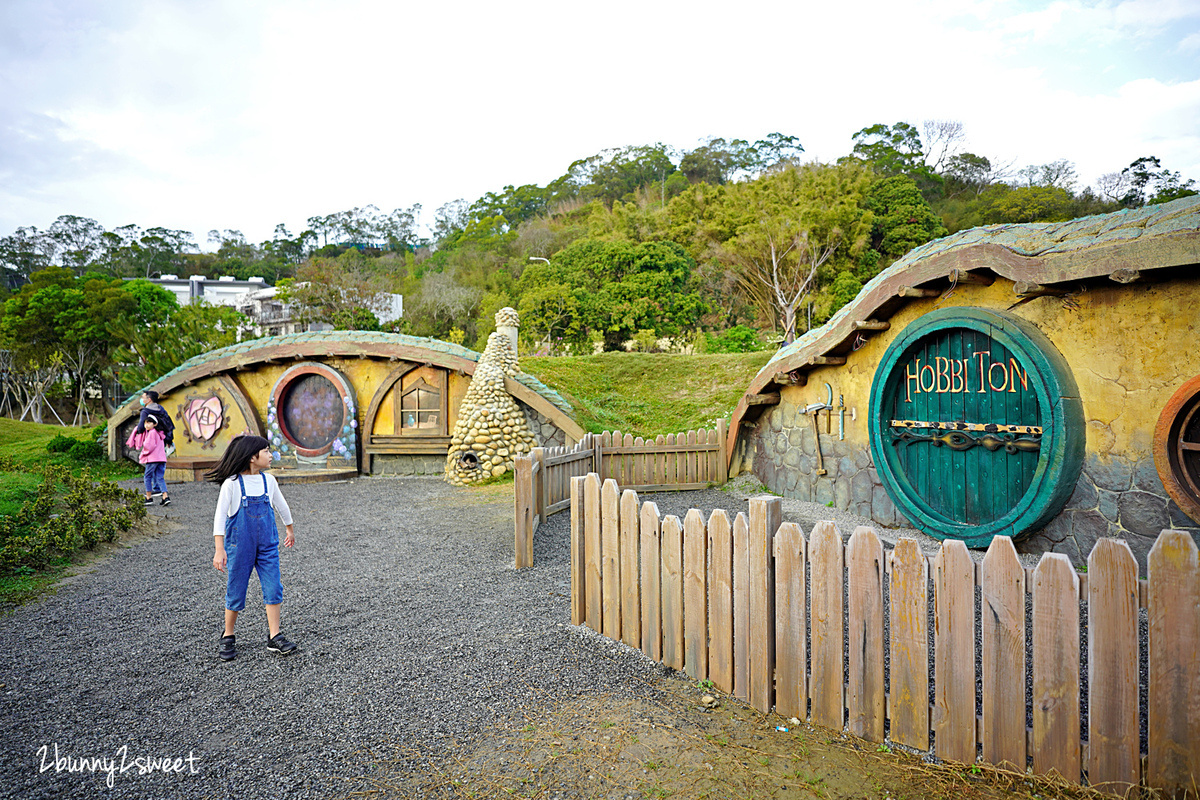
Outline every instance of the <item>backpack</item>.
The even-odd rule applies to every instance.
[[[146,411],[155,417],[157,426],[161,430],[164,435],[164,444],[169,447],[173,446],[173,442],[174,424],[170,417],[169,413],[160,406],[156,408],[147,407]]]

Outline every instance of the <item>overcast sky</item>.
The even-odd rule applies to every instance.
[[[755,140],[775,131],[798,136],[809,157],[829,162],[851,151],[853,133],[876,122],[959,120],[966,129],[965,149],[1018,167],[1064,159],[1075,162],[1082,187],[1146,154],[1200,182],[1200,1],[1020,2],[1013,0],[928,0],[919,3],[611,0],[607,2],[369,2],[357,0],[0,0],[0,237],[22,226],[48,227],[62,213],[91,217],[110,230],[125,223],[188,230],[202,246],[210,229],[239,229],[254,243],[269,239],[277,222],[298,234],[308,217],[371,204],[385,211],[420,203],[427,226],[440,204],[526,183],[544,184],[565,173],[571,162],[607,148],[661,142],[685,151],[709,136]]]

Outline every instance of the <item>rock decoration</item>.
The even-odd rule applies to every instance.
[[[490,335],[484,352],[479,361],[458,413],[445,466],[444,479],[453,485],[464,486],[503,474],[513,468],[515,456],[527,453],[537,445],[537,440],[524,412],[505,388],[505,378],[516,375],[520,371],[516,354],[509,333],[498,331]],[[496,327],[517,328],[517,315],[514,309],[506,308],[496,314]]]

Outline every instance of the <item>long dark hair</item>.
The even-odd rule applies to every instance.
[[[205,480],[217,483],[222,483],[231,476],[248,471],[251,458],[269,445],[267,439],[253,435],[244,435],[233,438],[216,467],[205,475]]]

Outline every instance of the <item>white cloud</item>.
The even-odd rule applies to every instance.
[[[237,228],[259,242],[281,221],[297,231],[309,216],[372,203],[386,209],[423,203],[427,223],[438,205],[460,197],[470,200],[508,184],[548,183],[576,160],[609,147],[656,142],[691,149],[706,135],[754,139],[776,130],[798,136],[812,157],[830,161],[850,151],[853,132],[876,122],[961,119],[972,151],[1025,164],[1072,158],[1084,183],[1148,153],[1198,179],[1196,60],[1151,58],[1167,49],[1194,53],[1200,34],[1184,35],[1196,12],[1185,2],[1013,3],[1006,0],[935,1],[920,10],[877,0],[851,5],[756,0],[740,5],[619,0],[601,7],[528,0],[511,3],[408,4],[353,1],[218,3],[14,0],[0,8],[0,236],[20,225],[48,225],[59,213],[90,215],[109,228],[129,222],[192,230],[200,240],[209,228]]]

